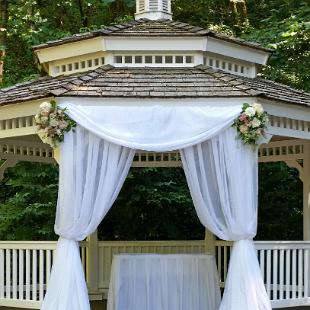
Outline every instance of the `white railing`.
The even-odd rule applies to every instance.
[[[39,309],[47,287],[56,247],[56,242],[0,242],[0,306],[27,308],[32,309]],[[266,286],[267,292],[272,302],[272,306],[275,308],[306,305],[310,305],[310,297],[309,276],[310,242],[287,242],[272,241],[268,242],[255,242],[262,273]],[[112,259],[114,254],[123,253],[201,253],[205,252],[206,241],[137,241],[133,242],[98,242],[98,288],[104,297],[108,289]],[[216,258],[220,279],[220,286],[224,287],[228,269],[228,265],[232,246],[232,242],[216,241]],[[87,242],[80,242],[81,256],[84,269],[87,270],[86,266],[88,251]]]
[[[56,247],[56,242],[47,242],[49,241],[37,242],[33,241],[29,242],[25,241],[21,242],[4,242],[0,241],[0,306],[19,307],[33,309],[39,309],[43,300],[50,277],[51,268],[54,259]],[[80,243],[80,249],[83,266],[86,266],[86,242]]]
[[[289,307],[294,306],[310,305],[309,278],[309,260],[310,242],[270,241],[268,242],[262,241],[255,242],[261,270],[268,295],[271,300],[273,308]],[[216,255],[220,278],[221,287],[223,287],[226,279],[232,243],[223,241],[216,241]]]
[[[0,242],[0,305],[3,306],[20,307],[38,309],[43,299],[49,279],[56,246],[56,242]]]

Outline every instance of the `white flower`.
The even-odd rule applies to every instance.
[[[256,113],[256,112],[255,108],[254,108],[250,106],[251,107],[246,108],[245,113],[247,116],[251,117],[255,115]]]
[[[46,124],[48,123],[49,119],[48,117],[44,116],[42,116],[41,119],[41,124],[47,125]]]
[[[50,112],[50,111],[52,108],[52,104],[49,102],[43,102],[40,106],[40,108],[41,112],[46,113]]]
[[[262,115],[264,112],[263,106],[262,105],[258,103],[254,103],[252,106],[256,111],[258,114],[258,115]]]
[[[58,121],[58,120],[54,118],[50,120],[50,126],[55,127],[57,127],[59,122]]]
[[[242,133],[246,133],[247,132],[249,128],[247,126],[243,125],[242,124],[239,128],[240,132]]]
[[[58,125],[61,130],[63,130],[67,128],[68,124],[66,121],[59,121],[59,124]]]
[[[254,118],[251,123],[251,125],[253,128],[257,128],[261,125],[261,121],[257,118]]]

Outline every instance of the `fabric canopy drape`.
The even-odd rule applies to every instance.
[[[214,137],[200,144],[181,150],[182,161],[190,190],[197,213],[201,222],[210,230],[221,239],[235,241],[230,261],[228,274],[220,310],[266,310],[271,308],[262,278],[254,245],[252,240],[256,234],[257,224],[257,151],[253,147],[244,145],[240,140],[236,140],[236,131],[232,127]]]
[[[233,121],[240,112],[242,103],[239,101],[228,100],[225,102],[200,100],[195,100],[195,104],[184,103],[179,100],[171,102],[161,101],[155,103],[151,101],[147,101],[142,104],[138,102],[130,102],[123,104],[114,101],[90,100],[74,99],[64,98],[60,100],[60,106],[67,109],[67,114],[79,124],[100,137],[108,141],[131,148],[140,150],[161,152],[177,150],[202,142],[217,134],[226,128],[230,127]]]
[[[59,193],[55,229],[60,236],[57,249],[57,255],[42,310],[89,310],[89,305],[86,285],[80,260],[77,241],[82,240],[95,230],[115,200],[125,179],[133,159],[135,149],[159,152],[180,149],[189,186],[198,215],[202,223],[221,238],[236,241],[232,255],[221,310],[267,310],[271,309],[261,276],[255,251],[252,240],[256,233],[257,219],[257,152],[236,140],[236,133],[234,129],[229,128],[241,110],[242,103],[232,99],[232,103],[206,102],[189,105],[153,105],[149,102],[144,106],[115,104],[88,99],[84,104],[81,100],[67,98],[60,101],[62,107],[68,108],[67,114],[79,124],[76,130],[65,135],[65,140],[61,147]]]
[[[66,134],[65,141],[61,146],[61,153],[59,166],[60,172],[59,192],[56,218],[55,231],[60,237],[57,247],[57,253],[45,298],[41,310],[86,310],[90,309],[86,284],[80,258],[78,242],[84,239],[95,230],[115,200],[127,175],[132,162],[135,151],[106,141],[100,138],[79,126],[74,131]]]

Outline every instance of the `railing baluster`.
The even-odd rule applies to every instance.
[[[296,298],[296,275],[297,277],[296,272],[297,268],[296,253],[296,249],[293,249],[292,254],[292,298]]]
[[[10,249],[6,249],[5,254],[6,252],[6,276],[5,274],[6,282],[6,292],[5,294],[7,299],[10,299],[11,297],[11,251]]]
[[[303,284],[303,257],[302,253],[303,251],[304,250],[300,249],[298,251],[298,298],[302,298]]]
[[[13,249],[13,259],[12,257],[13,263],[12,278],[12,283],[13,299],[17,299],[17,250],[15,249]]]
[[[44,252],[43,250],[39,250],[39,300],[41,301],[43,300],[44,292]]]
[[[267,263],[266,276],[266,287],[267,293],[269,298],[271,298],[271,251],[269,248],[267,251],[267,258],[266,265]]]
[[[30,250],[28,249],[26,249],[26,300],[30,300],[30,289],[31,291],[30,284]]]
[[[47,250],[46,253],[46,285],[48,284],[50,276],[51,264],[51,250]]]
[[[37,299],[37,250],[32,250],[32,300],[36,301]]]
[[[284,293],[283,295],[284,289],[284,267],[285,269],[284,262],[284,250],[280,250],[280,262],[279,269],[280,273],[279,278],[279,299],[283,299],[284,297]]]
[[[291,289],[290,290],[291,282],[291,250],[289,249],[287,250],[286,251],[286,295],[286,299],[290,299],[290,295]]]
[[[22,300],[24,299],[24,251],[25,250],[21,249],[19,251],[19,299]]]
[[[278,285],[278,251],[279,250],[275,249],[271,252],[273,252],[273,266],[272,270],[273,274],[273,278],[272,299],[275,300],[277,299]]]

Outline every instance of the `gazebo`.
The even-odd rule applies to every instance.
[[[52,163],[59,162],[59,152],[41,141],[37,134],[34,117],[41,103],[52,100],[74,112],[74,116],[83,118],[82,110],[85,103],[93,107],[106,107],[106,121],[114,117],[118,122],[117,113],[122,110],[128,111],[129,107],[157,111],[157,107],[173,107],[169,114],[174,121],[175,107],[215,107],[233,114],[232,109],[245,103],[260,103],[269,114],[270,124],[268,130],[271,140],[258,149],[258,162],[271,162],[284,161],[288,166],[296,168],[303,183],[303,231],[304,241],[280,242],[255,242],[261,272],[268,295],[274,308],[310,305],[310,255],[310,94],[287,86],[256,77],[261,67],[266,64],[272,51],[250,42],[172,20],[171,0],[137,0],[137,13],[134,21],[68,37],[34,47],[34,53],[47,76],[35,81],[18,84],[12,87],[0,90],[0,160],[4,160],[0,168],[0,179],[6,169],[21,161]],[[208,253],[216,257],[221,288],[225,285],[232,242],[217,240],[210,231],[206,230],[205,240],[193,241],[106,242],[98,240],[96,232],[80,243],[80,252],[85,274],[90,300],[102,300],[107,298],[113,253]],[[55,259],[56,242],[12,242],[0,241],[0,306],[40,309],[49,282],[51,267]],[[132,167],[182,167],[181,156],[177,147],[167,150],[135,150]],[[168,133],[180,130],[179,123],[171,123]],[[151,116],[148,120],[152,124]]]

